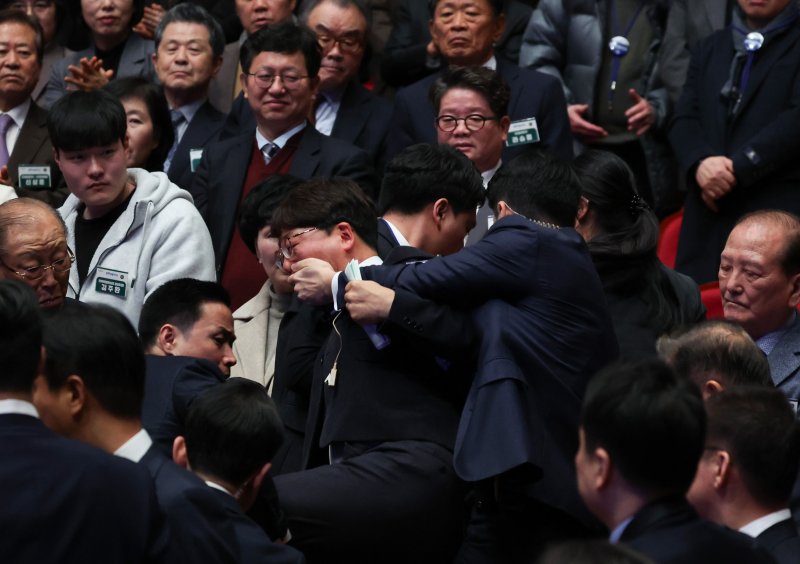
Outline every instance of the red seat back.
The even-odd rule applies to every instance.
[[[683,216],[683,207],[681,210],[664,218],[660,225],[660,234],[657,246],[657,254],[662,263],[666,266],[674,269],[677,254],[679,238]]]

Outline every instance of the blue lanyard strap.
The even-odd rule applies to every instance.
[[[612,53],[611,72],[611,77],[608,95],[608,106],[610,112],[613,108],[613,99],[616,88],[621,62],[624,56],[628,53],[630,44],[627,37],[644,7],[644,0],[640,0],[635,12],[628,22],[621,36],[619,35],[613,32],[609,47]],[[609,0],[610,10],[610,23],[614,32],[619,28],[619,23],[616,8],[615,0]]]

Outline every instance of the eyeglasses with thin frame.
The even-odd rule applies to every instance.
[[[20,270],[16,270],[8,265],[0,258],[0,263],[7,269],[23,279],[30,280],[37,280],[42,278],[45,274],[46,270],[51,269],[54,273],[63,273],[69,271],[73,262],[75,261],[75,257],[71,249],[67,248],[67,256],[54,261],[48,265],[41,265]]]
[[[260,71],[257,73],[246,73],[248,76],[252,76],[259,87],[267,89],[273,86],[275,79],[279,78],[284,88],[291,90],[299,87],[300,81],[308,77],[308,75],[298,75],[291,73],[273,73],[266,71]]]
[[[498,121],[500,117],[494,116],[485,116],[478,114],[471,114],[461,118],[451,115],[444,115],[437,117],[435,121],[438,128],[445,132],[451,132],[456,130],[459,123],[463,121],[467,129],[472,132],[477,131],[483,128],[486,121]]]
[[[312,227],[291,235],[282,238],[280,242],[280,250],[284,257],[289,259],[293,258],[295,245],[295,244],[291,241],[301,236],[319,229],[318,227]]]
[[[338,43],[340,51],[344,53],[356,54],[362,51],[364,46],[363,42],[360,38],[351,36],[333,36],[332,34],[322,33],[316,33],[317,41],[324,53],[326,53],[331,50]]]

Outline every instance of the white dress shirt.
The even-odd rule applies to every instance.
[[[38,419],[39,417],[38,411],[32,403],[27,401],[15,399],[5,399],[0,401],[0,415],[13,414],[27,415]]]
[[[739,529],[739,531],[751,537],[755,538],[774,525],[785,520],[788,520],[792,518],[790,510],[787,508],[768,514],[749,523]]]
[[[145,429],[142,429],[134,435],[114,452],[114,455],[127,459],[135,463],[140,462],[143,457],[153,444],[153,441]]]
[[[24,123],[31,104],[30,97],[25,102],[6,112],[11,117],[12,121],[6,133],[6,145],[9,156],[13,153],[14,148],[19,137],[20,131]]]

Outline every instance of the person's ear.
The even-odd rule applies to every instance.
[[[501,38],[505,30],[506,23],[505,14],[499,14],[496,19],[494,23],[495,27],[493,35],[493,43],[497,43]]]
[[[180,337],[180,330],[175,326],[169,323],[165,323],[159,330],[157,338],[157,344],[159,349],[169,356],[173,356]]]
[[[62,393],[70,414],[72,417],[76,417],[86,408],[88,400],[88,391],[81,377],[72,373],[67,378],[62,388]]]
[[[711,396],[722,391],[723,391],[724,387],[719,381],[711,378],[709,378],[703,385],[701,390],[704,401]]]
[[[613,469],[609,454],[604,448],[598,446],[591,454],[591,455],[595,462],[594,485],[596,490],[600,491],[604,489],[609,485],[612,475]]]
[[[796,308],[800,302],[800,272],[790,278],[791,290],[788,306],[792,308]]]
[[[497,204],[496,215],[499,220],[514,214],[513,210],[508,205],[504,200],[500,200]]]
[[[434,222],[439,229],[447,214],[452,211],[449,202],[446,198],[438,198],[434,203],[432,207],[432,214]]]
[[[187,470],[191,470],[188,458],[186,447],[185,438],[180,435],[174,438],[172,449],[172,459],[175,464]]]
[[[335,228],[341,245],[343,250],[348,251],[352,250],[356,242],[356,235],[351,225],[347,222],[340,222]]]
[[[714,472],[713,487],[717,490],[724,488],[728,483],[730,479],[732,470],[731,458],[730,453],[724,450],[719,450],[714,453],[712,462]]]

